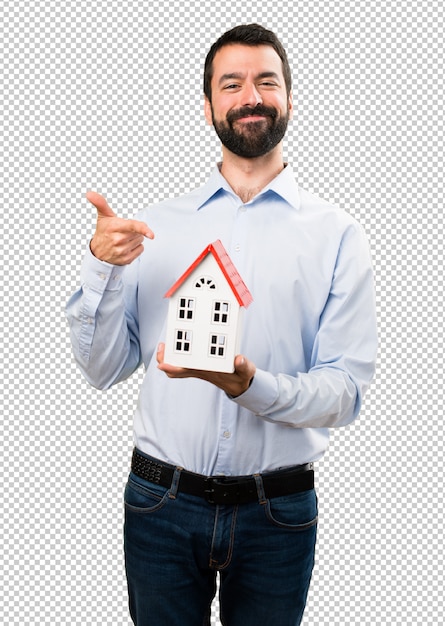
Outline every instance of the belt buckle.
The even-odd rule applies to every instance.
[[[223,485],[226,481],[227,477],[221,476],[216,477],[211,475],[210,477],[206,477],[205,482],[204,497],[206,501],[210,504],[217,504],[216,500],[214,499],[216,490],[215,487]],[[222,494],[224,498],[225,494]]]

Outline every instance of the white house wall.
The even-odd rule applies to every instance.
[[[177,290],[170,299],[169,305],[165,357],[166,362],[176,366],[213,371],[232,372],[234,359],[239,350],[240,326],[242,309],[218,264],[212,254],[208,254],[192,273]],[[215,301],[229,303],[228,320],[225,324],[212,322],[212,312]],[[210,335],[225,335],[224,357],[209,354]],[[176,334],[178,330],[191,333],[191,345],[188,351],[176,351],[177,338]],[[181,299],[194,301],[193,314],[193,320],[187,319],[187,311],[183,319],[178,319],[179,304]],[[204,286],[198,288],[194,285],[202,277],[206,278]],[[211,289],[207,283],[207,279],[212,279],[215,288]],[[183,336],[184,341],[188,340]]]

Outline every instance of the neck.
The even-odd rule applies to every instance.
[[[283,161],[281,145],[269,153],[260,157],[249,159],[240,157],[230,152],[223,147],[223,160],[220,172],[228,182],[234,191],[245,204],[256,195],[272,180],[281,172],[284,166]]]

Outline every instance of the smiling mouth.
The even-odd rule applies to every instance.
[[[277,115],[277,111],[272,107],[267,107],[263,105],[258,105],[253,108],[248,106],[239,108],[238,110],[233,110],[228,113],[226,118],[228,123],[232,124],[236,122],[240,122],[240,125],[245,125],[263,122],[269,119],[274,120]]]
[[[243,122],[243,123],[248,122],[253,122],[262,121],[267,119],[267,117],[263,115],[251,115],[243,117],[237,119],[236,121]]]

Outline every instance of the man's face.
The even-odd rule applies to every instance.
[[[205,113],[207,121],[213,125],[223,145],[231,152],[243,158],[253,158],[261,156],[273,150],[282,140],[293,112],[291,95],[287,95],[280,57],[271,46],[264,45],[256,46],[248,46],[240,44],[232,44],[223,47],[216,53],[213,63],[213,75],[211,85],[211,103],[206,97],[205,104]]]

